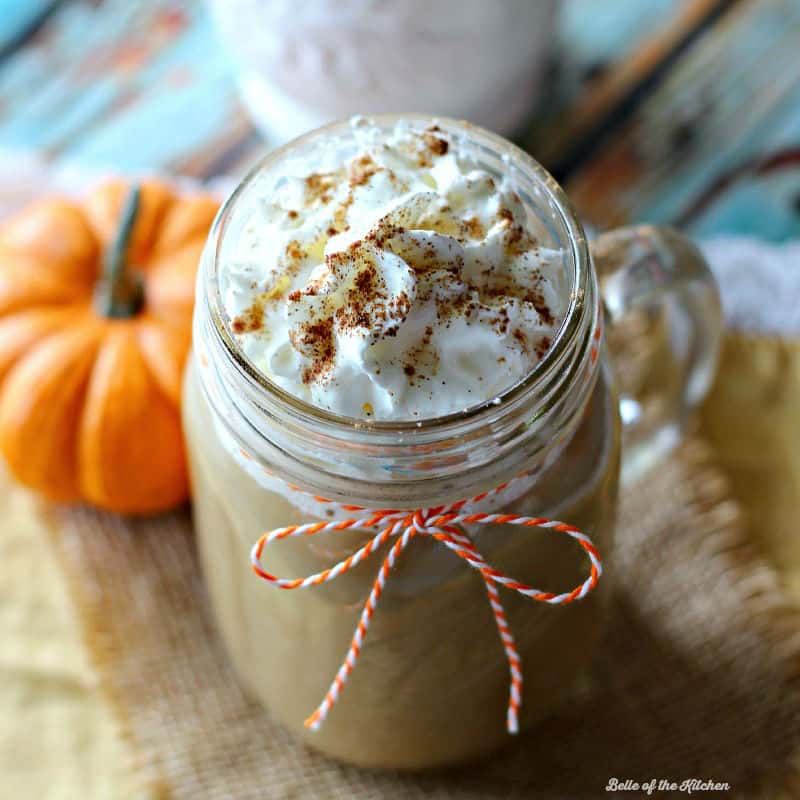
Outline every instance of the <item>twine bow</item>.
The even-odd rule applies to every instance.
[[[305,589],[329,582],[356,566],[393,537],[397,539],[385,557],[364,607],[346,656],[320,705],[304,722],[311,730],[318,730],[338,698],[358,659],[370,623],[390,572],[400,554],[415,536],[429,536],[440,542],[481,574],[509,666],[510,686],[506,728],[512,734],[518,733],[518,716],[522,698],[522,664],[496,587],[502,585],[536,601],[556,605],[569,603],[583,598],[594,589],[602,572],[600,557],[590,538],[575,527],[558,521],[514,514],[459,513],[468,502],[476,503],[505,489],[506,483],[489,492],[448,505],[412,511],[392,510],[372,510],[359,506],[338,504],[321,497],[314,497],[318,502],[329,503],[347,512],[366,512],[364,517],[337,521],[310,523],[275,529],[261,536],[251,550],[251,563],[256,575],[280,589]],[[539,590],[505,575],[491,567],[483,558],[469,537],[454,526],[478,523],[542,528],[565,534],[577,541],[586,552],[590,562],[590,575],[569,593],[556,594]],[[310,536],[326,531],[381,529],[369,542],[335,566],[304,578],[291,579],[279,578],[265,571],[261,563],[263,548],[276,541],[295,536]]]

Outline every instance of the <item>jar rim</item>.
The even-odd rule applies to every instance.
[[[386,128],[402,122],[425,126],[438,125],[446,131],[456,132],[493,151],[513,165],[545,191],[566,232],[574,273],[567,311],[550,347],[531,370],[494,396],[451,413],[417,420],[368,420],[336,414],[299,398],[271,379],[248,358],[232,332],[219,287],[218,274],[223,239],[237,204],[247,190],[263,172],[285,157],[315,141],[349,132],[353,118],[336,121],[310,131],[270,151],[253,166],[221,206],[210,230],[207,246],[212,258],[202,258],[201,272],[210,264],[210,274],[198,276],[204,283],[211,324],[231,361],[249,381],[286,409],[314,424],[323,424],[332,430],[364,433],[371,431],[382,434],[441,430],[472,421],[482,421],[487,412],[495,412],[525,396],[560,362],[581,330],[591,278],[591,265],[586,237],[573,207],[563,190],[550,173],[529,154],[503,137],[470,122],[437,115],[417,113],[370,114],[367,119],[377,127]]]

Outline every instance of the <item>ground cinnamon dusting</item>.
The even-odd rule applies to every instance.
[[[317,322],[311,322],[300,326],[298,331],[290,331],[289,336],[292,346],[309,357],[311,361],[310,365],[305,368],[302,374],[302,380],[306,385],[320,380],[328,374],[334,365],[335,358],[334,319],[328,318]]]
[[[449,143],[446,139],[433,135],[441,129],[437,126],[433,126],[425,131],[422,135],[422,139],[433,154],[439,156],[447,154],[449,147]]]
[[[264,321],[264,307],[262,298],[258,297],[248,309],[240,315],[233,319],[231,325],[234,333],[241,334],[259,331],[262,329]]]
[[[335,210],[333,220],[334,224],[339,231],[345,231],[349,229],[349,225],[347,223],[347,213],[354,200],[352,187],[345,198]]]
[[[497,216],[500,221],[505,222],[509,227],[514,221],[514,217],[513,213],[509,208],[501,207],[497,212]]]
[[[550,348],[552,343],[550,338],[545,336],[537,344],[535,350],[537,357],[541,359],[547,352]]]
[[[305,178],[306,197],[311,202],[318,201],[324,203],[328,203],[331,199],[331,190],[334,189],[338,181],[337,176],[333,173],[312,173]]]
[[[465,228],[468,234],[474,239],[483,239],[486,234],[483,226],[477,218],[474,216],[464,221]]]
[[[350,186],[354,187],[366,184],[372,176],[383,169],[368,155],[364,155],[350,162],[349,171]]]
[[[527,354],[529,352],[528,347],[528,343],[527,338],[524,332],[520,328],[516,328],[512,331],[512,335],[514,338],[520,345],[523,352]]]
[[[545,324],[550,325],[554,324],[554,318],[550,309],[540,291],[536,290],[531,290],[524,295],[523,301],[531,304],[535,309]]]
[[[285,249],[285,253],[288,258],[294,260],[299,260],[303,258],[305,254],[299,241],[292,239],[294,240],[289,241]]]

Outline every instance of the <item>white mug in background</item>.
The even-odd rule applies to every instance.
[[[279,144],[325,123],[352,115],[383,113],[401,108],[466,119],[508,136],[519,130],[532,112],[555,37],[557,0],[436,0],[406,0],[402,3],[380,0],[211,0],[211,6],[220,35],[237,69],[237,81],[251,117],[272,144]]]

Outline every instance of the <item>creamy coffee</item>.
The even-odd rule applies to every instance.
[[[510,671],[480,576],[432,538],[417,537],[390,574],[355,667],[320,731],[304,728],[341,664],[388,546],[327,584],[294,591],[279,590],[253,575],[249,552],[264,531],[305,523],[347,519],[351,504],[411,510],[459,501],[511,481],[507,489],[469,506],[477,512],[504,512],[563,520],[582,529],[605,556],[611,545],[619,468],[619,419],[604,363],[596,284],[587,264],[576,262],[575,231],[547,187],[509,144],[460,123],[408,120],[387,125],[361,120],[313,135],[267,160],[230,203],[206,250],[198,285],[194,357],[186,375],[184,410],[199,551],[216,621],[243,686],[273,714],[310,745],[343,760],[374,767],[418,769],[481,757],[509,741],[505,721]],[[605,575],[596,590],[580,601],[557,607],[500,590],[525,676],[519,726],[528,728],[568,699],[602,630],[609,584]],[[553,531],[469,523],[460,527],[494,568],[548,592],[568,592],[585,580],[589,566],[581,548]],[[347,529],[279,541],[262,554],[268,572],[290,578],[313,575],[344,559],[372,537],[375,531]]]
[[[389,581],[360,658],[338,702],[319,731],[310,731],[302,724],[319,703],[342,662],[384,553],[331,583],[313,590],[286,592],[265,585],[250,570],[250,549],[264,530],[313,520],[284,493],[257,484],[211,432],[214,426],[193,366],[187,374],[185,419],[194,487],[194,516],[202,565],[217,626],[246,691],[310,746],[341,759],[369,767],[416,769],[461,762],[490,753],[509,741],[505,725],[509,671],[480,578],[449,553],[424,540],[413,545]],[[610,585],[606,574],[588,599],[558,609],[503,592],[502,600],[522,658],[525,681],[520,723],[524,731],[567,701],[601,634]],[[603,555],[610,550],[614,520],[619,452],[617,412],[602,382],[574,441],[532,489],[504,510],[568,520],[589,533]],[[545,588],[568,589],[582,581],[588,568],[579,550],[563,539],[488,526],[474,533],[484,556],[508,574]],[[263,562],[276,574],[291,577],[311,575],[348,556],[371,537],[354,531],[345,538],[328,532],[308,540],[285,540],[268,551]]]

